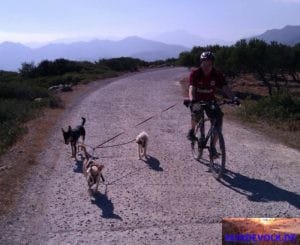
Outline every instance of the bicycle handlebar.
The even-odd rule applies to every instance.
[[[210,101],[192,101],[188,99],[185,99],[183,103],[186,107],[188,107],[196,103],[200,104],[201,105],[206,105],[212,102]],[[237,100],[222,100],[224,101],[217,103],[219,102],[215,102],[220,106],[221,106],[225,104],[232,105],[238,105],[236,106],[240,105],[240,102]]]

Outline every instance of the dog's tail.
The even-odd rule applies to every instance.
[[[86,120],[83,116],[82,118],[82,122],[81,126],[84,126]]]

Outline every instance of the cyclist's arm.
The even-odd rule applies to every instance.
[[[191,85],[189,87],[189,97],[190,101],[194,101],[195,100],[195,96],[196,90],[195,86]]]

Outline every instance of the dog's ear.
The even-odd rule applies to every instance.
[[[72,129],[70,125],[68,127],[68,131],[71,131]]]
[[[64,134],[65,132],[63,128],[62,127],[61,129]]]
[[[105,165],[99,165],[98,170],[98,172],[101,172],[103,170],[104,166]]]

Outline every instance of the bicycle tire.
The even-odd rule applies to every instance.
[[[194,158],[195,159],[199,161],[203,154],[203,149],[200,144],[201,132],[200,125],[202,124],[198,123],[195,128],[195,135],[197,139],[198,140],[193,141],[191,144],[192,153]]]
[[[210,149],[211,149],[214,138],[216,133],[218,137],[218,140],[215,147],[217,151],[218,155],[218,157],[213,157],[211,150],[209,154],[210,162],[210,170],[211,170],[213,175],[216,179],[220,179],[225,171],[226,155],[225,143],[224,138],[221,132],[217,130],[214,130],[215,133],[212,133],[211,138],[210,145]]]

